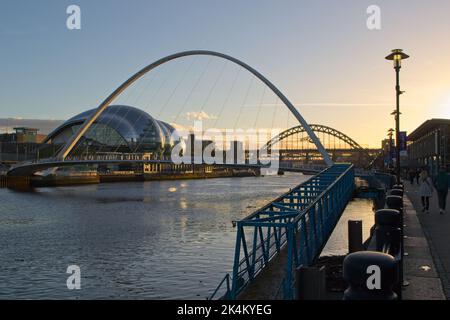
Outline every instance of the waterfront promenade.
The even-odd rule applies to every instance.
[[[440,215],[437,203],[437,194],[435,190],[430,202],[430,213],[426,214],[421,211],[422,207],[417,184],[412,185],[408,182],[405,182],[405,190],[408,197],[405,202],[405,233],[408,237],[405,241],[405,251],[409,254],[405,259],[405,280],[409,280],[410,284],[405,290],[404,299],[450,299],[450,251],[448,247],[450,240],[450,211],[448,207],[446,214]]]

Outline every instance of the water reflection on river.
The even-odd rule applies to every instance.
[[[297,174],[259,178],[231,178],[204,180],[167,181],[103,184],[97,185],[38,189],[31,193],[22,193],[0,188],[0,298],[43,298],[88,299],[95,298],[136,299],[197,298],[202,299],[208,296],[222,278],[232,268],[235,232],[230,221],[241,218],[307,178]],[[68,290],[66,286],[66,269],[71,263],[81,267],[81,290]]]

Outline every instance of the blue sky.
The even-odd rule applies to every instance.
[[[393,122],[389,114],[394,105],[393,68],[383,57],[393,48],[404,48],[411,56],[402,69],[402,87],[408,92],[402,98],[404,128],[410,131],[429,117],[450,117],[450,46],[448,39],[450,28],[450,2],[443,0],[426,1],[330,0],[307,1],[293,0],[270,1],[260,0],[232,1],[196,0],[186,1],[102,0],[78,1],[44,0],[40,1],[2,0],[0,6],[1,75],[0,80],[0,117],[46,118],[65,119],[90,107],[95,107],[116,87],[135,71],[157,59],[174,52],[193,49],[208,49],[226,53],[243,60],[259,70],[279,87],[299,109],[308,122],[327,124],[358,138],[361,144],[377,146]],[[71,4],[80,5],[82,14],[82,30],[68,30],[66,26],[66,7]],[[382,30],[371,31],[366,28],[367,7],[373,4],[380,6]]]

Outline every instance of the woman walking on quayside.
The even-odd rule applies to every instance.
[[[420,174],[419,181],[419,193],[421,197],[422,205],[422,212],[429,213],[429,200],[433,193],[433,184],[431,179],[428,175],[427,170],[423,169]]]

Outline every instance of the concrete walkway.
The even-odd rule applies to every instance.
[[[422,294],[426,299],[433,299],[450,298],[450,208],[447,208],[447,212],[443,215],[439,214],[436,191],[430,201],[430,214],[422,213],[422,206],[417,185],[410,186],[409,182],[405,182],[405,187],[408,198],[405,202],[405,233],[408,237],[405,241],[405,251],[409,253],[405,260],[405,280],[410,281],[410,286],[406,287],[404,299],[412,298],[413,299],[420,298]],[[432,259],[430,259],[429,251],[431,252]]]

